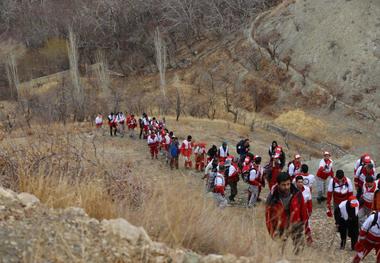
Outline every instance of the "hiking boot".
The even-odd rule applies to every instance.
[[[340,249],[342,250],[346,249],[345,248],[346,241],[344,240],[342,240],[340,245]]]
[[[259,196],[256,201],[259,202],[263,201],[262,200]]]

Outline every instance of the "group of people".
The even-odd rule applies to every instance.
[[[282,147],[274,140],[268,150],[269,163],[262,165],[262,157],[251,152],[249,139],[242,139],[236,146],[237,155],[233,155],[227,141],[223,142],[220,147],[213,145],[207,150],[205,142],[194,142],[192,136],[188,135],[182,142],[166,127],[165,120],[159,120],[144,113],[138,122],[140,129],[140,138],[146,139],[152,159],[157,159],[160,152],[164,157],[171,169],[178,168],[179,155],[183,156],[185,169],[192,169],[194,160],[194,168],[198,171],[203,172],[206,191],[212,193],[217,205],[222,208],[234,203],[238,192],[238,183],[241,179],[247,186],[248,195],[246,203],[247,207],[254,207],[261,201],[260,196],[262,190],[267,184],[269,191],[265,205],[265,214],[267,229],[272,238],[284,240],[290,237],[293,241],[296,253],[301,249],[305,240],[307,244],[313,243],[310,221],[313,209],[312,196],[313,190],[317,189],[317,201],[321,206],[326,201],[326,217],[334,217],[336,229],[340,234],[341,240],[340,248],[345,249],[347,236],[351,238],[351,248],[357,252],[352,262],[360,262],[374,248],[377,255],[377,261],[380,262],[380,187],[378,175],[376,175],[375,164],[369,154],[364,154],[354,163],[354,185],[341,169],[334,172],[333,163],[330,152],[324,151],[315,175],[310,174],[308,165],[303,163],[301,155],[297,153],[292,160],[286,164],[286,156]],[[113,123],[121,126],[119,113],[108,116],[111,136]],[[129,129],[137,128],[137,122],[133,115],[127,115],[125,121]],[[226,198],[226,191],[229,187],[229,196]]]
[[[118,133],[121,137],[124,137],[125,133],[125,128],[127,127],[129,132],[129,136],[133,138],[134,136],[135,138],[135,131],[134,131],[137,126],[137,121],[134,115],[132,114],[125,113],[121,112],[116,112],[118,113],[111,112],[107,117],[108,124],[110,133],[110,136],[117,136]],[[104,123],[103,119],[103,115],[100,113],[96,116],[95,120],[95,124],[97,128],[98,129],[102,129]]]

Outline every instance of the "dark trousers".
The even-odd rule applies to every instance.
[[[346,221],[342,219],[341,219],[339,223],[338,231],[339,231],[341,239],[341,247],[345,248],[344,247],[346,243],[347,238],[347,234],[351,239],[351,247],[353,251],[354,249],[354,247],[358,239],[359,231],[359,225],[358,220],[350,220]]]
[[[110,126],[110,135],[113,136],[113,135],[116,136],[116,130],[117,130],[116,126]]]
[[[143,128],[140,128],[139,140],[140,138],[141,140],[143,132]]]
[[[238,191],[237,188],[237,182],[231,182],[227,183],[229,184],[231,192],[230,193],[229,199],[230,201],[234,201],[235,196],[236,196]]]
[[[176,157],[171,157],[170,160],[170,167],[172,170],[175,166],[176,169],[178,169],[178,156]]]

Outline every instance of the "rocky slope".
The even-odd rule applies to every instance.
[[[190,251],[169,248],[165,245],[151,240],[143,228],[133,226],[124,219],[98,220],[88,217],[81,208],[51,209],[41,204],[35,196],[25,193],[17,194],[9,190],[0,187],[0,245],[0,254],[1,262],[7,263],[14,262],[127,262],[181,262],[185,263],[208,262],[254,262],[254,259],[240,258],[230,255],[223,256],[215,255],[202,256]]]
[[[295,0],[285,1],[277,7],[261,16],[254,27],[254,38],[259,42],[269,42],[270,49],[276,49],[277,56],[282,60],[290,60],[290,65],[308,77],[310,81],[304,83],[307,89],[314,85],[320,85],[336,95],[343,101],[375,116],[380,116],[380,110],[379,105],[376,101],[380,98],[379,76],[380,66],[380,2],[373,0],[356,1],[340,0],[327,1],[319,0]]]

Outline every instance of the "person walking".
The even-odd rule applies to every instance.
[[[177,137],[173,135],[172,138],[172,140],[169,146],[170,160],[170,167],[172,170],[175,166],[176,169],[178,169],[178,160],[180,151],[179,146],[178,138]]]
[[[289,238],[293,239],[294,251],[297,254],[303,246],[305,233],[308,227],[307,208],[301,191],[300,191],[291,183],[291,179],[288,173],[282,171],[277,178],[277,184],[270,193],[266,201],[266,207],[265,216],[267,229],[272,238],[285,241]]]
[[[329,177],[333,177],[334,174],[333,169],[333,162],[330,158],[331,156],[329,152],[325,151],[323,154],[323,159],[320,161],[318,170],[316,175],[317,177],[317,181],[318,195],[317,199],[318,203],[320,203],[326,200],[326,186],[328,181],[327,181]]]
[[[347,234],[351,239],[351,249],[354,250],[356,243],[358,239],[359,231],[359,218],[358,220],[359,203],[355,196],[350,196],[349,199],[342,202],[335,208],[334,213],[335,222],[337,230],[340,234],[341,240],[340,249],[345,249]]]

